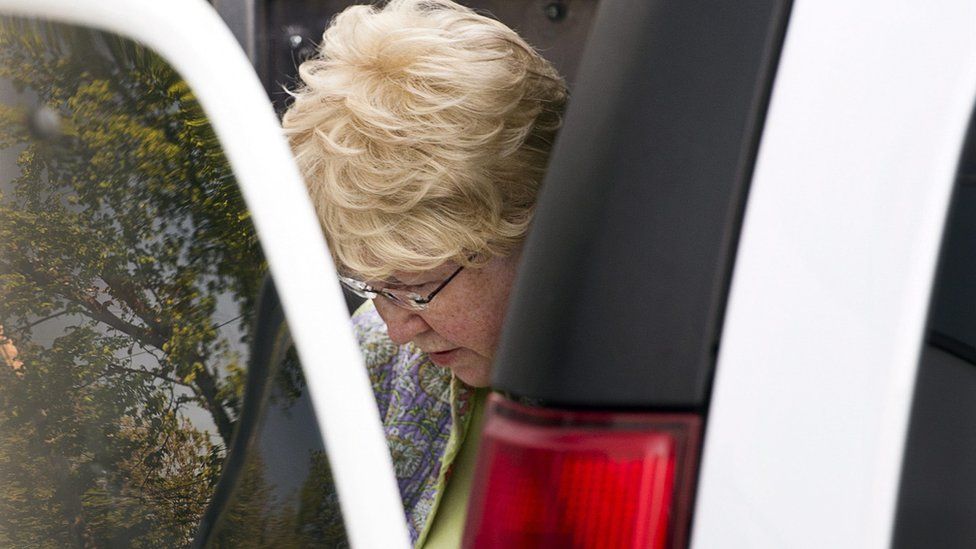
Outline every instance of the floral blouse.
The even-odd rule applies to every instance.
[[[422,547],[452,469],[452,464],[463,443],[470,421],[475,391],[452,376],[450,371],[432,363],[425,354],[411,344],[397,346],[388,337],[386,327],[370,300],[353,315],[354,330],[364,356],[390,450],[412,541],[415,547]]]

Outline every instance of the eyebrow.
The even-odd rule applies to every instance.
[[[393,285],[400,285],[398,286],[406,285],[410,285],[403,281],[391,273],[387,278],[381,279],[377,281],[384,284]]]
[[[369,282],[367,282],[371,287],[378,288],[399,288],[413,286],[423,285],[423,283],[421,284],[410,283],[404,282],[393,276],[392,278],[376,280],[377,284],[373,284]]]
[[[383,283],[394,286],[421,286],[436,281],[436,279],[423,281],[431,277],[430,273],[426,273],[418,277],[420,281],[416,282],[412,282],[404,281],[391,274],[389,278],[379,281]]]
[[[377,286],[371,282],[375,282],[383,286],[390,285],[406,285],[397,278],[392,276],[386,279],[372,279],[365,277],[358,273],[351,273],[337,270],[337,275],[359,281],[371,286]]]
[[[374,287],[392,287],[394,288],[399,287],[422,286],[433,283],[438,281],[438,279],[428,280],[424,281],[431,275],[428,273],[420,277],[421,281],[415,282],[409,282],[403,281],[391,274],[388,278],[375,280],[379,285],[370,284],[370,282],[366,280],[363,281]]]
[[[415,282],[408,282],[400,281],[399,279],[393,278],[392,281],[383,281],[385,287],[395,288],[410,287],[415,287],[424,286],[436,282],[436,280],[425,281]]]

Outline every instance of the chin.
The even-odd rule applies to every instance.
[[[490,382],[490,378],[487,376],[480,376],[473,379],[467,378],[465,376],[454,374],[464,383],[470,387],[477,388],[484,388],[489,386]]]
[[[428,353],[430,360],[436,365],[450,370],[457,378],[468,386],[477,388],[488,387],[490,383],[491,360],[464,348],[458,348],[451,351],[438,353]]]
[[[451,368],[455,376],[461,381],[470,387],[479,388],[488,387],[490,384],[490,365],[478,364],[467,365],[459,364]]]

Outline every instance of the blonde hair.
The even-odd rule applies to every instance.
[[[513,252],[525,237],[567,94],[565,84],[554,68],[508,26],[447,0],[392,0],[383,7],[351,6],[335,17],[325,32],[319,54],[301,65],[299,72],[303,82],[282,122],[307,184],[338,268],[372,280],[384,278],[394,271],[422,272],[452,260],[470,267]]]

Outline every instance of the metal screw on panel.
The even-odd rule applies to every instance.
[[[562,2],[556,1],[557,2],[552,2],[547,5],[544,10],[547,18],[551,21],[556,22],[560,21],[566,17],[566,6]]]
[[[316,52],[316,47],[313,41],[305,40],[300,29],[294,28],[286,29],[287,38],[287,42],[295,59],[303,61],[314,56]]]

